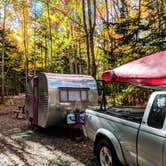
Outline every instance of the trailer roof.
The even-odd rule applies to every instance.
[[[114,69],[106,71],[102,74],[102,80],[104,80],[106,82],[123,82],[137,84],[141,85],[154,86],[159,86],[166,85],[166,51],[162,51],[157,53],[156,53],[136,60],[123,65]]]
[[[50,88],[67,87],[82,88],[97,89],[96,83],[95,79],[91,76],[87,75],[83,75],[69,74],[61,74],[49,73],[45,73],[46,77],[48,81],[48,87]]]

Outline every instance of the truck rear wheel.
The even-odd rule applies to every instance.
[[[103,139],[99,141],[96,148],[96,153],[98,162],[100,166],[119,166],[120,164],[116,155],[116,153],[110,142],[106,139]]]

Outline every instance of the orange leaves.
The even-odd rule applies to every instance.
[[[70,0],[61,0],[61,1],[64,5],[68,5],[69,1]]]
[[[51,26],[53,28],[58,28],[61,24],[61,22],[59,21],[55,21],[57,22],[53,22]]]
[[[57,8],[54,8],[51,10],[52,14],[57,13],[58,13],[62,14],[67,15],[68,11]]]
[[[61,4],[55,3],[57,4],[53,4],[51,11],[52,11],[52,14],[57,13],[61,13],[65,15],[67,15],[69,10],[68,4],[69,0],[64,0],[59,3]]]

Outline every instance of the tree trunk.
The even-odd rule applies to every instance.
[[[3,102],[4,102],[5,90],[5,77],[4,73],[5,59],[4,61],[5,53],[5,30],[6,26],[5,28],[6,20],[6,9],[7,5],[5,2],[4,7],[4,13],[3,22],[2,37],[2,86],[1,93],[2,99],[1,97],[2,101]]]
[[[80,60],[79,63],[79,74],[83,74],[82,65],[82,58],[81,45],[81,40],[79,40],[78,43],[78,51]]]
[[[79,74],[79,72],[78,69],[79,71],[78,66],[79,62],[78,61],[78,54],[77,49],[78,51],[77,46],[77,40],[74,45],[74,56],[76,57],[75,60],[75,74]]]
[[[49,6],[50,0],[47,0],[46,4],[47,2],[47,8],[48,20],[49,30],[50,44],[50,59],[51,61],[50,70],[52,70],[52,65],[53,55],[53,51],[52,42],[53,44],[52,39],[52,33],[51,24],[50,11],[50,7]]]
[[[42,73],[44,70],[44,63],[43,50],[43,40],[41,38],[41,44],[40,51],[40,55],[42,59],[41,58],[42,66]]]
[[[45,50],[44,63],[44,68],[45,66],[44,71],[47,72],[47,53],[48,55],[47,48],[48,50],[47,45],[47,38],[45,33]]]
[[[34,14],[35,19],[34,22],[35,20],[34,25],[34,48],[33,52],[34,56],[34,75],[36,75],[36,58],[37,60],[36,55],[36,27],[37,29],[36,20],[36,2],[35,4],[35,8],[34,11],[35,9]]]
[[[85,2],[86,1],[82,0],[82,6],[83,20],[84,29],[85,37],[86,47],[87,61],[87,74],[90,74],[90,63],[91,65],[90,61],[91,63],[90,57],[89,42],[89,35],[87,27],[86,19],[85,12]]]
[[[106,13],[106,18],[107,24],[109,20],[109,16],[108,5],[108,0],[105,0]]]
[[[139,0],[139,4],[138,2],[139,6],[138,13],[138,21],[137,22],[138,26],[139,26],[141,18],[141,0]],[[139,30],[137,30],[136,35],[136,43],[138,41],[139,37]]]
[[[91,33],[90,36],[90,43],[91,57],[92,58],[91,65],[91,74],[95,79],[96,77],[96,64],[95,59],[94,48],[94,44],[93,33]]]
[[[91,64],[90,68],[91,66],[91,74],[95,79],[96,77],[96,64],[95,60],[94,47],[94,32],[96,24],[96,0],[93,0],[93,19],[92,18],[92,9],[90,1],[91,0],[87,0],[88,8],[88,12],[89,28],[90,28],[89,31],[89,36],[90,46]],[[93,24],[92,21],[92,19],[93,20]]]
[[[24,43],[24,50],[25,64],[25,85],[27,88],[28,78],[28,67],[29,69],[28,64],[28,9],[27,5],[28,5],[27,3],[29,2],[25,1],[25,5],[23,7],[23,25],[24,23],[23,28]]]

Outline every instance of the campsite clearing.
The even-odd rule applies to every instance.
[[[84,138],[82,139],[76,139],[80,137],[80,133],[77,132],[77,136],[72,134],[72,131],[66,128],[60,128],[38,129],[34,131],[27,129],[27,120],[21,119],[16,119],[14,112],[18,105],[24,104],[24,96],[18,96],[9,98],[5,105],[0,105],[0,165],[7,166],[13,166],[17,165],[22,166],[30,166],[34,165],[39,166],[73,166],[77,165],[82,166],[96,166],[96,161],[93,157],[93,144],[91,141]]]

